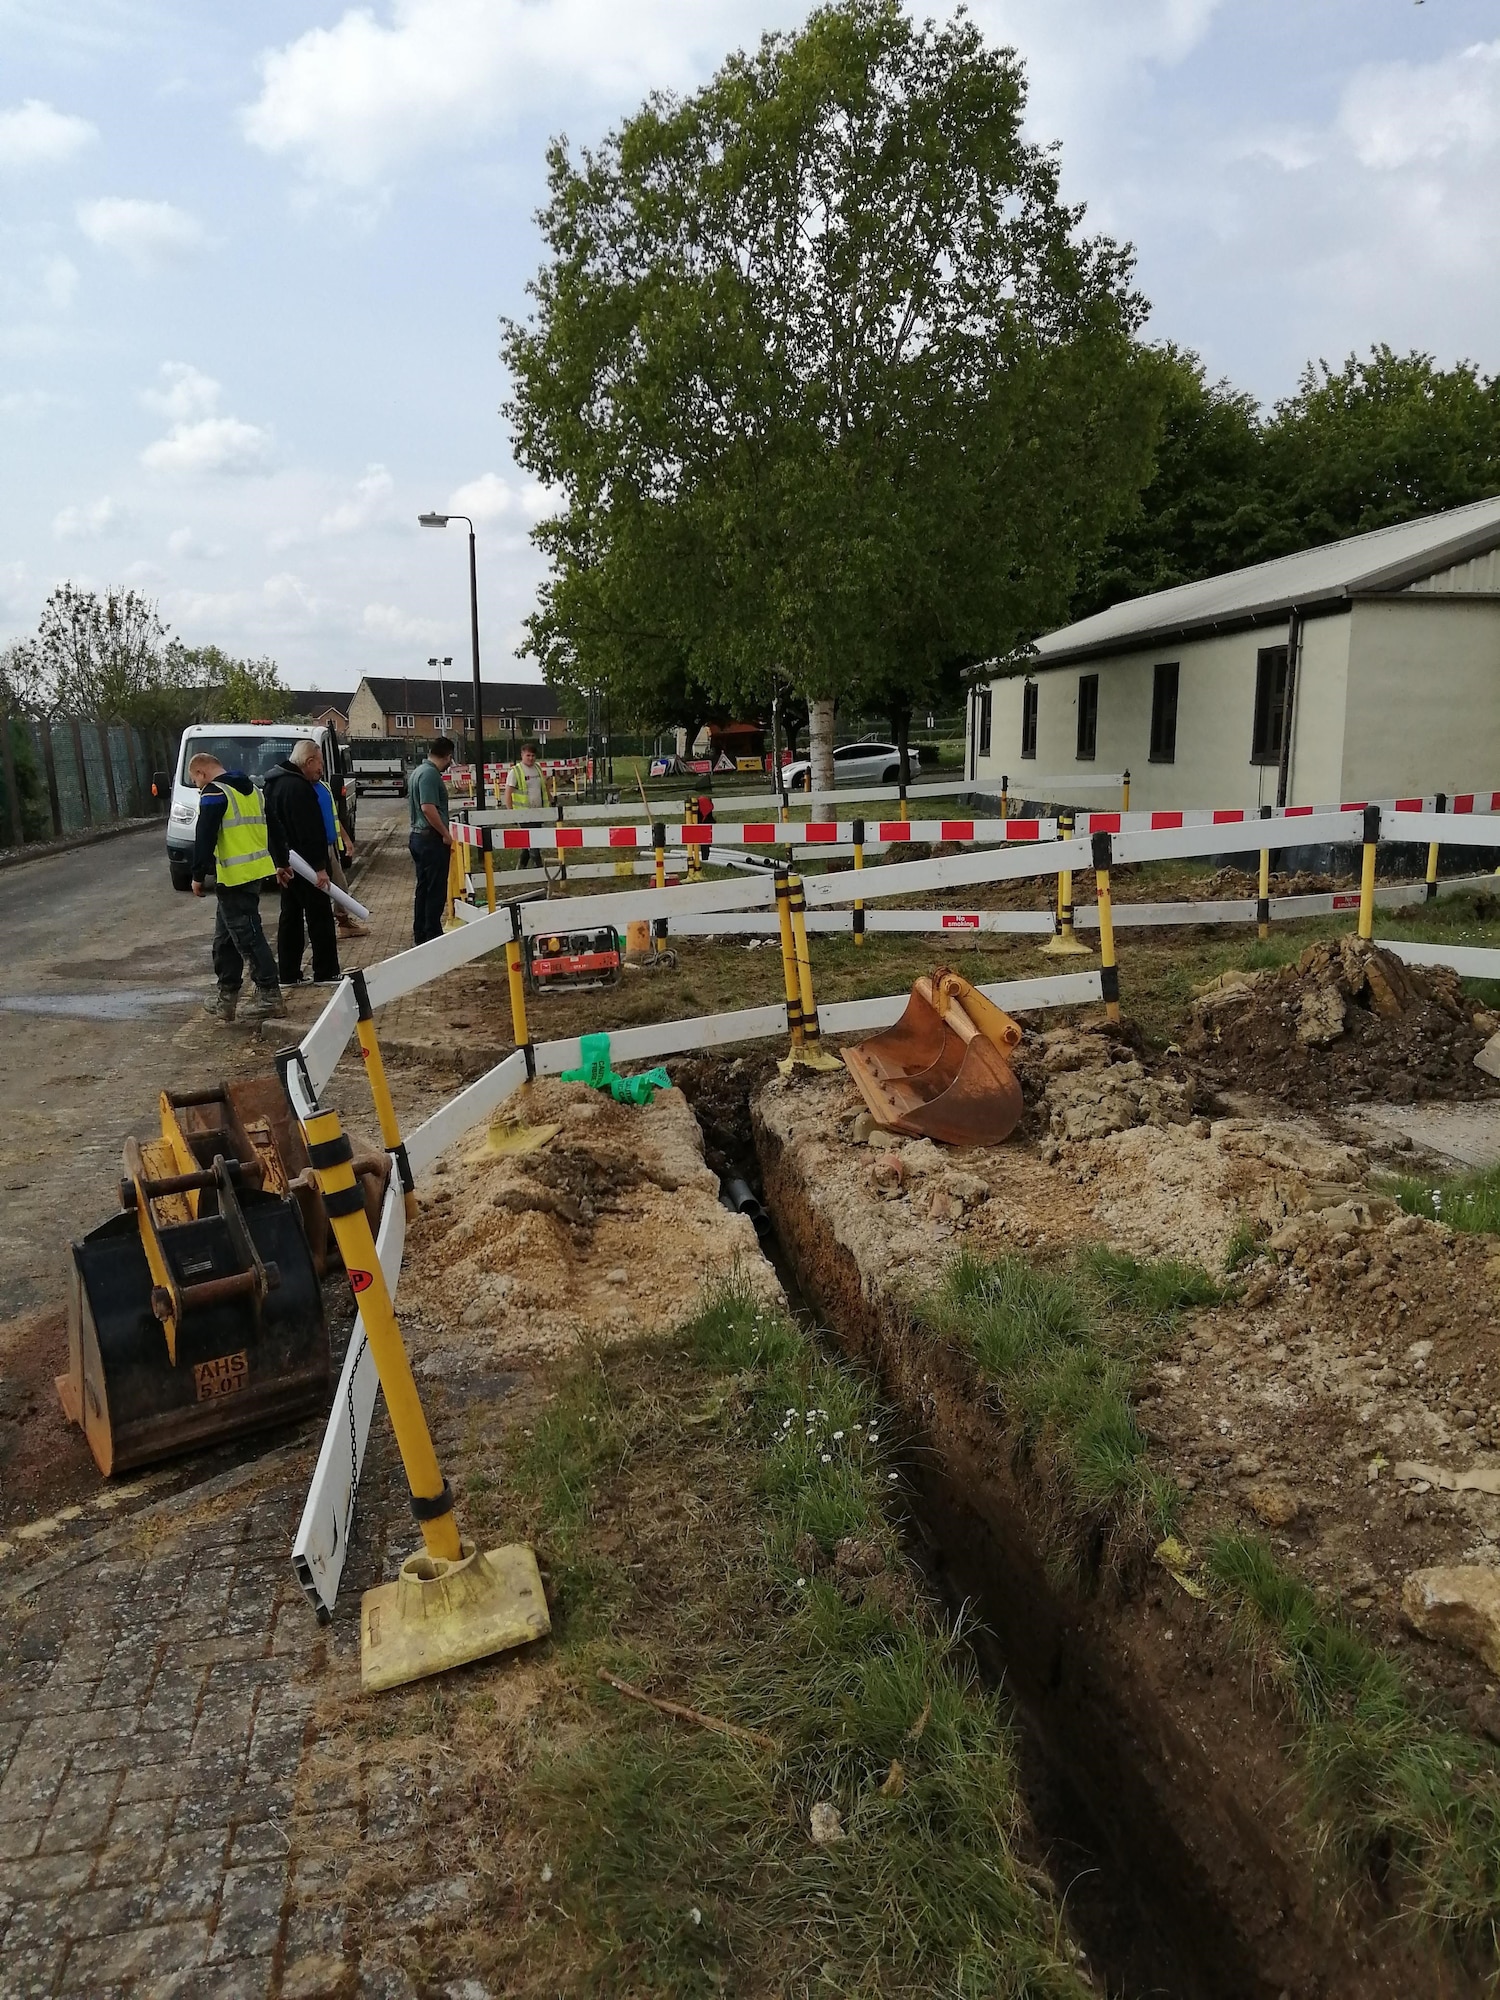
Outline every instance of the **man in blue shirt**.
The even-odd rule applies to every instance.
[[[413,934],[416,946],[441,936],[445,910],[449,855],[454,844],[448,825],[449,797],[443,777],[455,754],[453,742],[441,737],[431,740],[427,758],[412,771],[408,780],[409,824],[409,847],[416,869]]]

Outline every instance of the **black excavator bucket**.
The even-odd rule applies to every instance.
[[[162,1230],[159,1240],[172,1285],[185,1308],[177,1321],[174,1360],[159,1312],[164,1303],[135,1213],[120,1213],[73,1244],[69,1312],[69,1373],[57,1383],[66,1409],[82,1427],[102,1473],[115,1474],[259,1428],[327,1410],[331,1397],[331,1361],[319,1284],[297,1204],[289,1198],[246,1190],[235,1206],[254,1257],[250,1262],[230,1216],[207,1214]],[[252,1282],[256,1264],[268,1281],[261,1297]]]

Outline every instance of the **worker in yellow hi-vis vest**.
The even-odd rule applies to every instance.
[[[205,1012],[227,1024],[236,1018],[245,965],[249,964],[256,992],[249,1011],[259,1018],[287,1016],[275,958],[263,930],[259,904],[260,895],[280,878],[270,855],[264,805],[252,781],[243,771],[229,770],[211,753],[199,753],[189,761],[188,778],[200,791],[191,884],[194,896],[203,897],[210,871],[214,876],[217,908],[211,953],[218,991],[205,1005]]]
[[[547,775],[537,761],[537,747],[534,742],[526,741],[521,745],[518,760],[507,769],[503,792],[503,804],[506,810],[545,807],[550,803]],[[519,866],[540,866],[541,854],[535,847],[521,850]]]

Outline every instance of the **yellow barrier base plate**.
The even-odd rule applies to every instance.
[[[470,1550],[456,1563],[421,1553],[406,1559],[396,1580],[364,1593],[361,1611],[361,1680],[364,1690],[388,1689],[532,1642],[550,1633],[550,1617],[533,1549],[524,1545],[509,1545],[478,1554]]]
[[[1071,936],[1061,934],[1056,935],[1040,948],[1043,954],[1053,956],[1095,956],[1093,948],[1078,939],[1076,934]]]

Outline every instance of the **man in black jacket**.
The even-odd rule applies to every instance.
[[[263,782],[269,847],[282,883],[277,945],[280,977],[283,985],[300,983],[305,934],[311,940],[313,981],[320,984],[336,982],[340,976],[335,919],[327,888],[327,839],[315,781],[321,774],[321,753],[316,743],[303,739],[294,745],[287,759],[274,767]],[[286,878],[291,850],[317,870],[317,887],[295,874]]]

